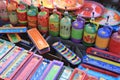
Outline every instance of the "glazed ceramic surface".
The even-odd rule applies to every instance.
[[[82,14],[80,15],[86,18],[91,18],[92,16],[93,11],[94,13],[94,17],[100,17],[104,12],[104,7],[100,4],[96,2],[92,1],[85,1],[83,7],[79,8],[81,9],[76,10],[75,14],[77,14],[75,15]]]
[[[83,34],[83,30],[85,22],[85,21],[82,17],[78,15],[76,20],[72,23],[72,30],[71,35],[72,41],[76,42],[80,42],[80,41],[82,38]]]
[[[52,9],[56,6],[61,9],[64,9],[65,6],[68,7],[67,10],[74,10],[79,8],[83,6],[84,0],[36,0],[32,0],[32,4],[36,6],[40,6],[41,5],[41,1],[43,2],[43,6],[47,8]],[[28,3],[26,4],[31,5],[31,0],[23,0],[23,2]]]
[[[96,19],[95,21],[99,23],[101,25],[105,25],[106,21],[106,17],[109,16],[108,24],[112,26],[120,24],[120,13],[115,10],[111,9],[106,9],[102,17]]]

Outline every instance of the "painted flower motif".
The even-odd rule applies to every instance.
[[[55,32],[59,31],[59,28],[54,25],[55,24],[50,24],[49,27],[50,31],[54,31]]]
[[[23,14],[18,14],[18,19],[22,21],[28,20],[27,19],[27,17],[25,13],[21,13]]]
[[[48,17],[46,16],[42,16],[44,17],[39,17],[38,21],[39,25],[44,26],[42,27],[47,27],[48,25]]]
[[[94,43],[95,39],[93,36],[88,35],[83,37],[84,41],[90,43]]]
[[[24,4],[23,6],[22,3],[19,8],[22,10],[24,10],[26,8]]]
[[[54,31],[54,24],[50,24],[49,27],[51,31]]]

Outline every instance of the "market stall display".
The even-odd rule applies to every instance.
[[[106,5],[101,2],[105,2],[101,0],[97,0],[92,1],[82,0],[1,0],[0,3],[0,61],[0,80],[58,80],[119,80],[120,78],[120,38],[120,16],[119,9],[115,8],[115,4],[118,4],[113,1],[108,0]],[[109,7],[112,5],[114,7]]]

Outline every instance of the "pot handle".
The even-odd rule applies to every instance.
[[[40,6],[41,11],[46,11],[49,17],[49,9],[45,8],[43,5],[43,1],[41,1],[41,8]]]
[[[90,23],[92,23],[96,25],[96,29],[97,31],[99,27],[99,23],[96,22],[92,20],[90,20]]]
[[[62,13],[58,11],[56,11],[56,14],[58,14],[60,19],[62,18]]]
[[[62,17],[62,13],[58,11],[57,12],[57,7],[56,5],[53,11],[53,13],[55,13],[59,15],[59,19],[63,18]]]
[[[110,34],[112,34],[113,28],[110,26],[105,26],[102,28],[106,29],[106,28],[110,30]]]
[[[85,25],[85,19],[82,18],[80,14],[78,14],[77,19],[79,21],[83,21]]]

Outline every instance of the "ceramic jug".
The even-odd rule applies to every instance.
[[[115,54],[119,54],[120,56],[120,30],[118,30],[118,32],[113,33],[111,39],[110,38],[109,49],[108,50],[113,53]]]
[[[22,25],[26,25],[27,23],[27,8],[24,4],[20,4],[17,9],[18,22]]]
[[[84,28],[83,40],[83,44],[86,46],[93,46],[95,41],[97,32],[99,25],[98,24],[94,22],[89,22],[91,23],[86,24]]]
[[[100,29],[98,30],[96,39],[95,46],[100,49],[107,49],[109,42],[112,32],[112,27],[108,25],[103,26],[102,28],[98,28]]]
[[[13,2],[9,2],[11,3],[8,3],[7,7],[9,19],[11,24],[15,25],[16,24],[18,23],[18,19],[16,9],[17,11],[17,4]]]
[[[8,15],[6,2],[5,0],[0,0],[0,13],[1,17],[0,15],[1,19],[1,20],[6,21],[8,21],[9,20]]]
[[[107,49],[108,47],[109,41],[113,30],[112,26],[111,26],[108,24],[109,16],[107,16],[106,23],[102,28],[98,28],[100,29],[98,30],[96,39],[95,46],[100,49]]]
[[[69,16],[68,11],[66,11],[64,12],[64,16],[60,21],[60,37],[64,39],[69,39],[70,38],[71,28],[71,18]]]
[[[42,6],[41,5],[41,10],[38,14],[38,30],[43,34],[48,32],[48,28],[49,24],[48,21],[49,23],[49,10],[45,8]]]
[[[77,43],[81,42],[83,34],[83,31],[85,23],[85,19],[84,19],[79,15],[78,15],[76,20],[72,23],[72,27],[71,38],[72,41]]]
[[[50,15],[49,20],[49,35],[54,36],[58,36],[59,35],[59,31],[60,21],[60,14],[59,16],[57,9],[56,11],[56,7],[53,11],[53,13],[54,14]]]
[[[29,9],[27,12],[28,27],[31,28],[36,28],[37,26],[37,12],[33,9]]]

